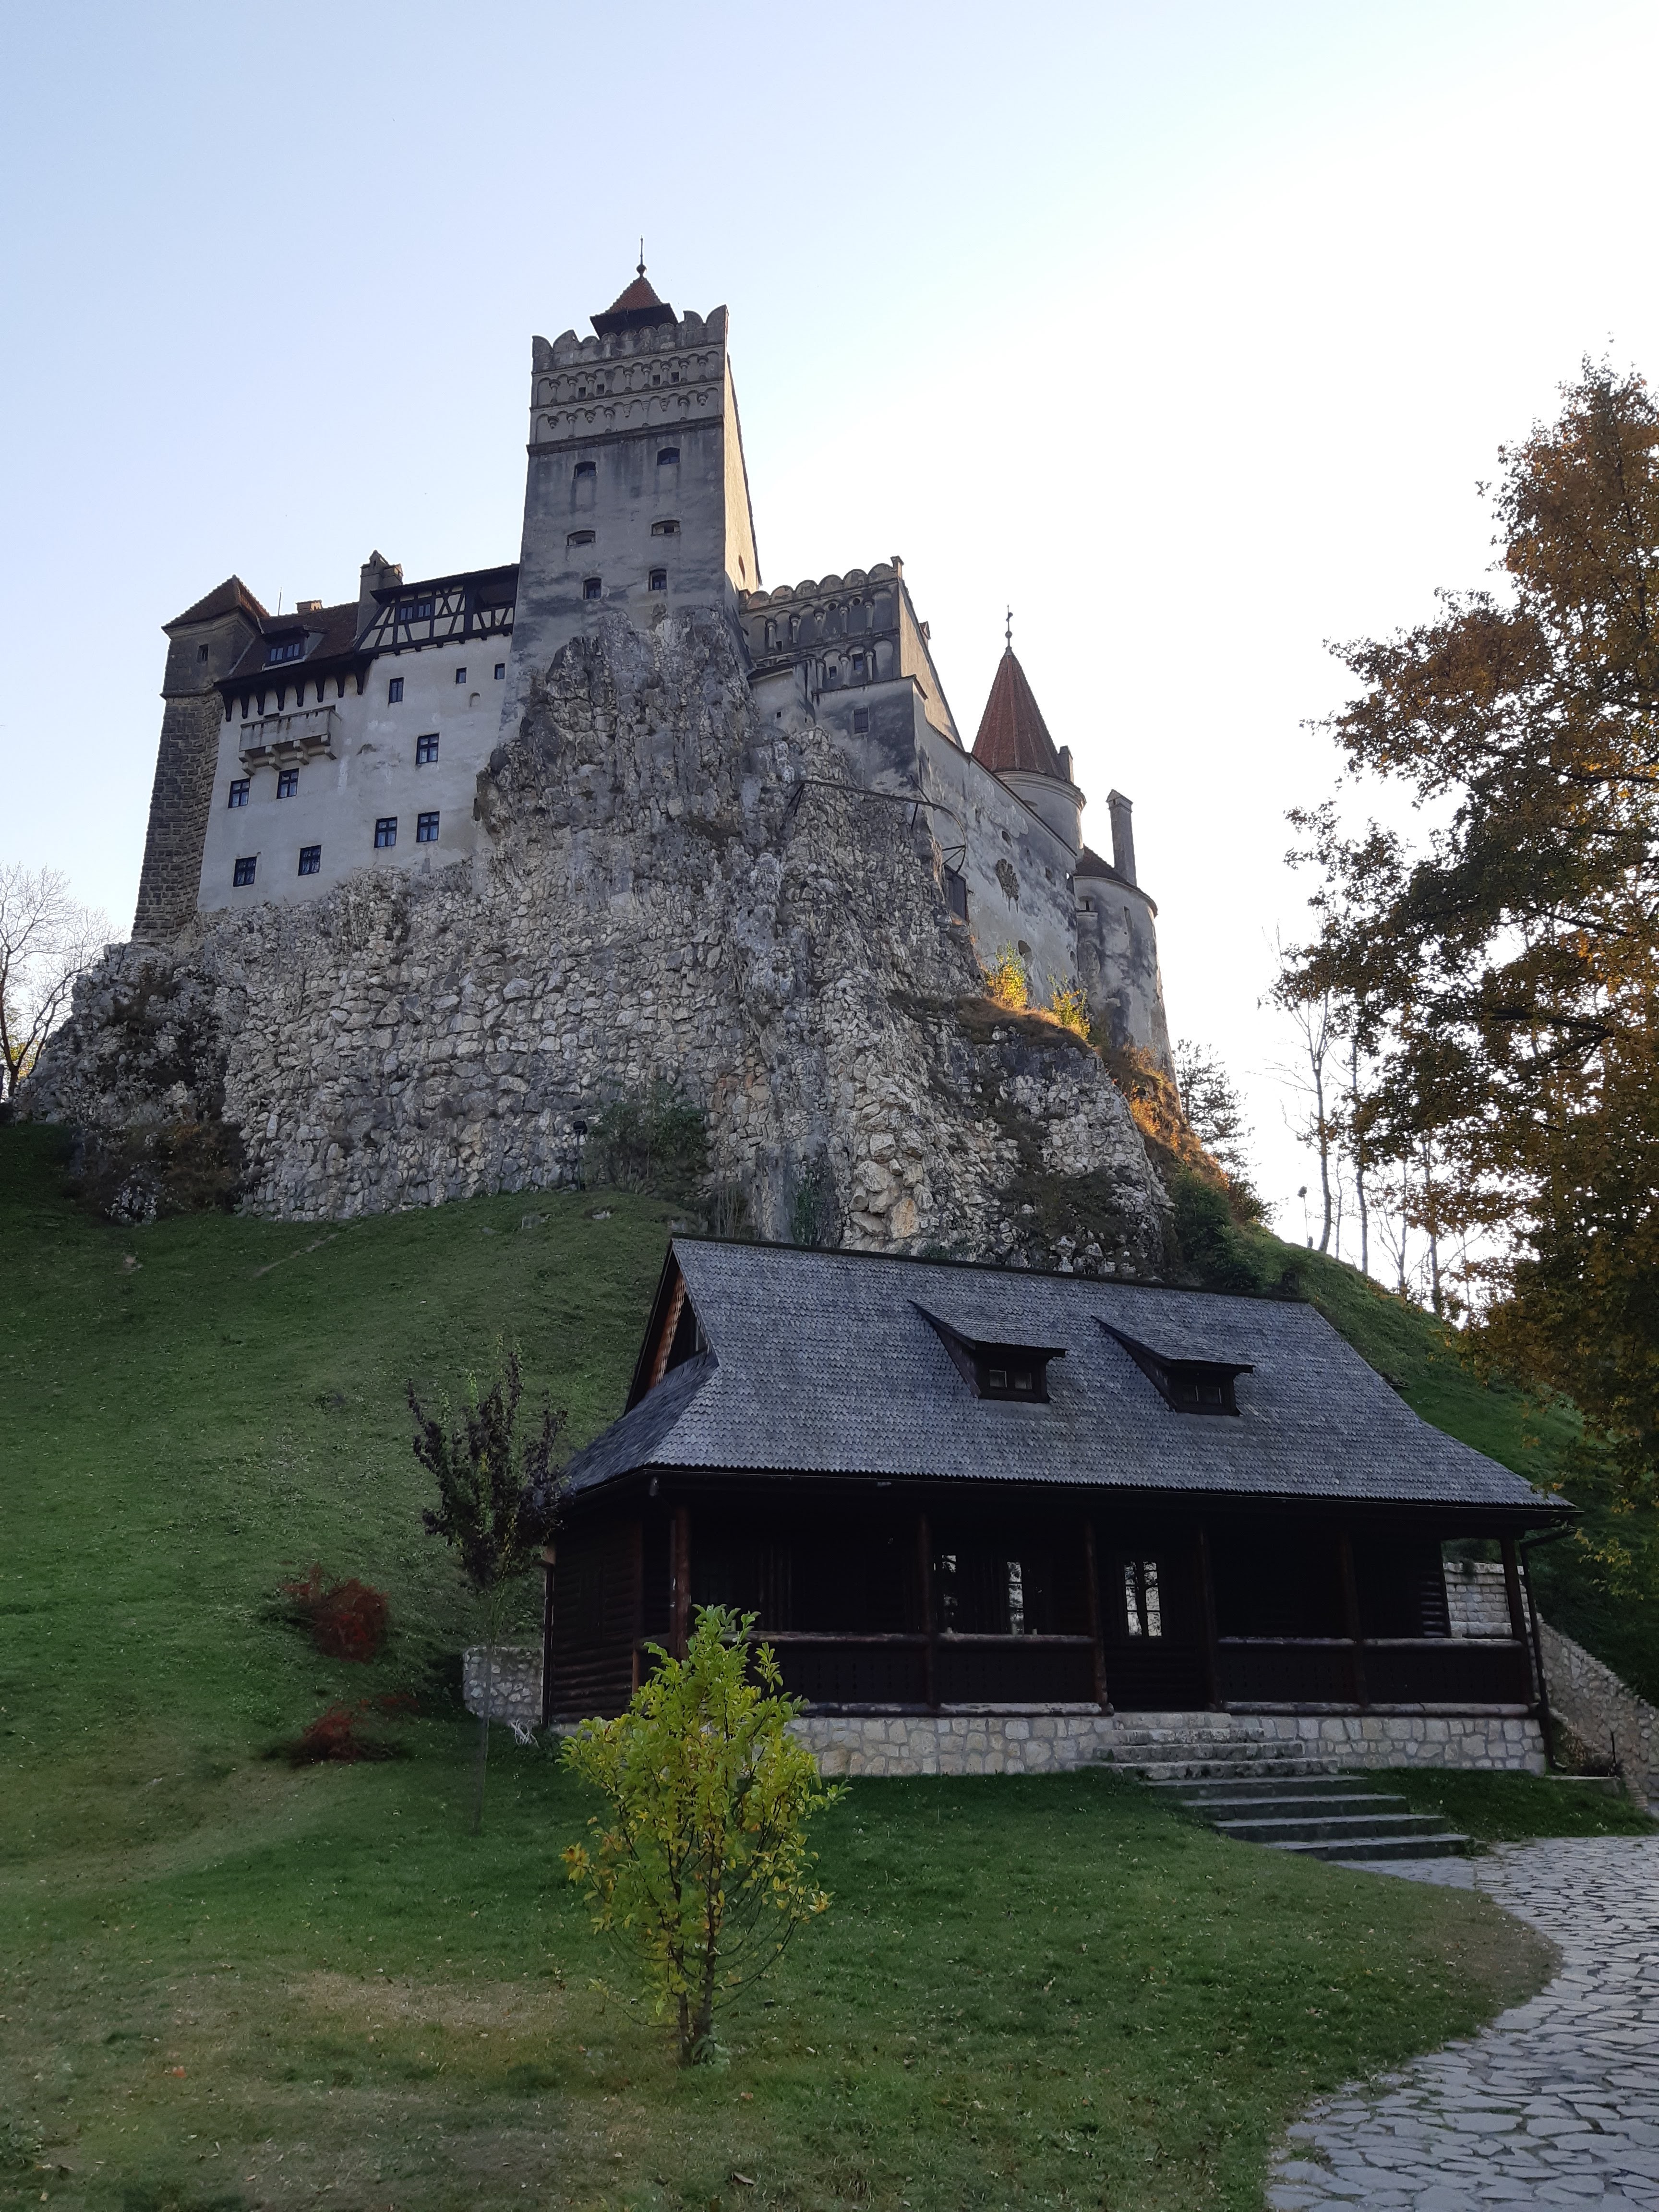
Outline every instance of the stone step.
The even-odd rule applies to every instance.
[[[1372,1838],[1337,1841],[1289,1842],[1268,1847],[1329,1861],[1379,1861],[1418,1859],[1460,1855],[1468,1847],[1469,1838],[1450,1831],[1442,1831],[1431,1836],[1380,1839]]]
[[[1308,1759],[1289,1758],[1255,1761],[1247,1765],[1237,1760],[1219,1760],[1204,1753],[1180,1753],[1172,1748],[1154,1758],[1127,1759],[1113,1757],[1108,1762],[1114,1770],[1149,1784],[1176,1784],[1202,1780],[1248,1782],[1258,1779],[1304,1779],[1334,1772],[1334,1762]]]
[[[1216,1825],[1238,1819],[1254,1817],[1305,1818],[1332,1814],[1352,1817],[1410,1810],[1407,1801],[1396,1796],[1357,1791],[1311,1790],[1303,1784],[1292,1784],[1280,1792],[1265,1792],[1255,1787],[1221,1793],[1188,1794],[1188,1785],[1171,1784],[1178,1803]]]
[[[1352,1840],[1389,1841],[1406,1837],[1419,1838],[1443,1833],[1442,1824],[1434,1815],[1367,1812],[1353,1814],[1325,1813],[1307,1814],[1284,1814],[1212,1819],[1210,1825],[1218,1832],[1241,1841],[1278,1844]]]

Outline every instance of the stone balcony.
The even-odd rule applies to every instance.
[[[321,757],[336,757],[337,709],[331,703],[286,713],[269,714],[243,723],[238,734],[239,757],[245,766],[287,765]]]

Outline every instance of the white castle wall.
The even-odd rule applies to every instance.
[[[473,806],[477,778],[496,743],[510,653],[510,637],[472,637],[463,643],[380,654],[369,665],[363,690],[315,705],[315,684],[305,687],[309,707],[264,715],[235,710],[222,721],[201,869],[199,906],[204,911],[245,908],[264,902],[305,903],[329,895],[348,875],[434,869],[471,857],[478,840]],[[289,732],[328,744],[328,750],[297,763],[296,793],[279,799],[277,766],[245,763],[243,748],[265,744]],[[436,843],[416,843],[417,817],[428,810],[440,815]],[[396,847],[375,848],[375,823],[380,817],[397,818]],[[418,765],[416,739],[428,733],[440,738],[437,762]],[[234,863],[246,855],[258,860],[252,885],[235,887]],[[315,844],[321,848],[319,873],[298,874],[301,848]],[[251,785],[246,806],[228,805],[232,785],[245,776]],[[401,680],[404,698],[394,705],[388,696],[392,683]],[[280,694],[291,703],[295,688],[291,678]]]

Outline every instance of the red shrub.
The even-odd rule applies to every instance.
[[[282,1747],[291,1765],[388,1759],[396,1755],[395,1746],[357,1734],[357,1723],[364,1715],[376,1711],[392,1713],[413,1712],[416,1700],[406,1693],[390,1693],[350,1705],[332,1704],[302,1731],[301,1736]]]
[[[354,1577],[337,1583],[330,1583],[321,1565],[313,1565],[303,1579],[282,1584],[295,1611],[309,1621],[315,1647],[323,1656],[356,1662],[371,1661],[382,1650],[387,1632],[388,1602],[385,1595]]]

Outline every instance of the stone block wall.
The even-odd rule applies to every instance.
[[[1659,1709],[1636,1694],[1609,1668],[1540,1619],[1540,1632],[1550,1707],[1595,1759],[1612,1754],[1621,1765],[1628,1788],[1644,1802],[1659,1804]]]
[[[1455,1638],[1510,1638],[1511,1629],[1504,1573],[1500,1562],[1467,1560],[1445,1562],[1444,1573],[1450,1632]]]
[[[497,1645],[489,1668],[490,1717],[522,1729],[541,1726],[542,1664],[540,1646]],[[481,1717],[484,1708],[487,1654],[483,1646],[467,1648],[463,1656],[463,1699],[468,1711]]]
[[[1546,1764],[1538,1723],[1521,1712],[1321,1715],[1104,1714],[1091,1705],[1045,1707],[958,1709],[932,1714],[805,1714],[793,1730],[829,1776],[964,1775],[1054,1772],[1099,1764],[1144,1765],[1177,1761],[1184,1750],[1224,1744],[1257,1746],[1264,1757],[1294,1755],[1357,1768],[1405,1765],[1542,1772]],[[538,1647],[498,1647],[493,1717],[522,1725],[539,1725],[542,1668]],[[466,1706],[476,1714],[483,1706],[483,1650],[477,1646],[465,1654],[464,1680]]]

